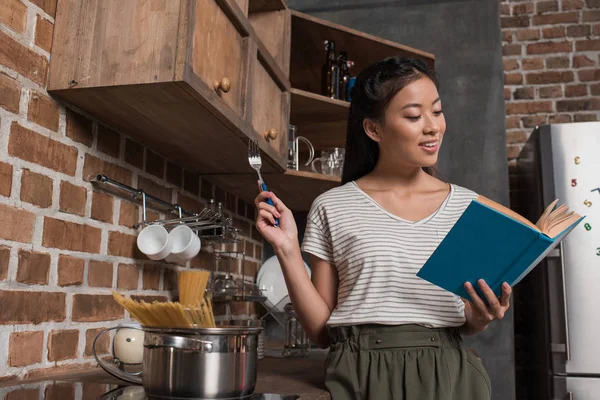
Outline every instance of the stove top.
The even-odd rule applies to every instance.
[[[202,400],[200,399],[186,399],[163,397],[159,398],[155,397],[147,397],[143,387],[134,385],[128,386],[120,385],[116,385],[112,383],[101,383],[93,381],[84,380],[82,381],[44,381],[20,384],[14,386],[4,387],[0,387],[0,399],[13,399],[17,400],[24,399],[67,400]],[[244,400],[296,400],[300,396],[266,393],[255,393],[250,396],[242,398]]]

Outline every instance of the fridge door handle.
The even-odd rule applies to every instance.
[[[575,400],[575,398],[573,392],[567,392],[566,397],[565,395],[565,400]]]
[[[567,361],[571,360],[570,337],[569,332],[567,296],[566,273],[564,255],[563,243],[562,242],[559,244],[560,248],[560,259],[562,280],[563,292],[563,299],[565,331],[565,339],[566,359]],[[568,394],[568,400],[573,400],[573,396],[570,391]]]

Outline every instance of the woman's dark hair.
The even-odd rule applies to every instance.
[[[351,102],[348,120],[345,154],[345,159],[342,177],[342,184],[358,179],[373,170],[379,158],[379,150],[378,143],[372,140],[366,133],[363,126],[363,120],[369,119],[382,121],[387,107],[394,96],[407,85],[423,77],[428,77],[439,87],[437,77],[434,71],[429,69],[423,60],[393,56],[379,61],[369,66],[358,74],[355,84],[351,90]],[[427,173],[432,174],[432,169],[428,167],[423,167]]]

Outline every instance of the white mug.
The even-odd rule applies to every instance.
[[[201,243],[200,239],[191,228],[186,225],[179,225],[171,230],[169,234],[171,242],[173,243],[170,256],[175,256],[182,260],[189,260],[196,256],[199,252],[201,247]]]
[[[169,234],[165,228],[159,225],[149,225],[141,231],[137,238],[137,245],[140,251],[146,255],[149,258],[153,260],[160,260],[171,254],[172,244],[173,244]]]

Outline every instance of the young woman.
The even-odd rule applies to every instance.
[[[501,297],[497,298],[482,279],[477,283],[489,305],[485,304],[470,283],[464,285],[474,302],[462,299],[417,277],[416,274],[469,204],[476,194],[466,188],[443,182],[432,175],[431,169],[436,163],[446,127],[435,74],[420,60],[391,57],[371,65],[358,76],[353,90],[347,130],[346,157],[341,186],[324,193],[315,200],[308,215],[302,250],[311,254],[312,282],[303,266],[295,222],[289,209],[271,192],[261,192],[254,201],[258,209],[257,229],[273,247],[281,265],[290,296],[300,320],[312,341],[330,349],[326,362],[326,386],[334,400],[356,399],[399,400],[486,400],[491,396],[490,380],[479,358],[463,348],[460,334],[472,334],[484,330],[493,320],[502,319],[509,306],[511,288],[504,282]],[[265,198],[271,198],[275,206],[266,204]],[[279,218],[280,226],[274,227],[274,218]]]

